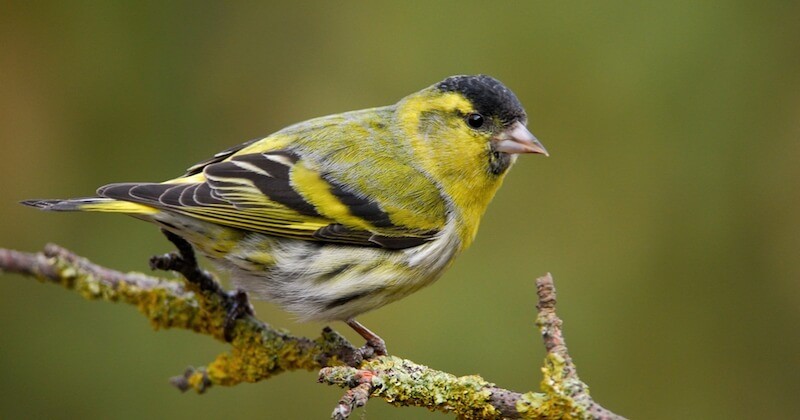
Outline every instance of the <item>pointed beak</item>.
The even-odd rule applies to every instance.
[[[531,153],[542,154],[549,157],[548,152],[530,131],[520,122],[516,122],[510,127],[495,138],[494,150],[511,154]]]

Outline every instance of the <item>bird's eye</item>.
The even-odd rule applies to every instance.
[[[471,127],[475,129],[481,128],[483,126],[484,122],[484,117],[480,114],[476,113],[472,113],[468,115],[467,114],[466,120],[467,124]]]

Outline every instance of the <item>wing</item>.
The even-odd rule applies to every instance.
[[[391,249],[402,249],[420,245],[433,238],[438,232],[434,229],[422,229],[393,223],[391,215],[384,210],[378,202],[330,179],[310,161],[302,159],[300,155],[287,149],[255,153],[236,154],[253,141],[217,154],[211,159],[189,168],[186,177],[162,183],[128,183],[107,185],[97,190],[100,196],[139,203],[222,225],[281,237]]]

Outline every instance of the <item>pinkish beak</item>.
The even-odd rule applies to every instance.
[[[520,122],[515,122],[513,125],[494,138],[495,144],[494,150],[511,154],[534,153],[549,156],[548,152],[544,147],[528,129]]]

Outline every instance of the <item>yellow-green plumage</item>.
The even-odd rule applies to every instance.
[[[44,209],[120,212],[150,221],[181,236],[230,274],[234,282],[252,295],[275,302],[304,319],[348,319],[398,299],[434,281],[461,251],[473,242],[482,215],[518,153],[547,153],[525,128],[526,116],[515,96],[499,82],[487,76],[455,76],[407,97],[394,105],[322,117],[290,126],[272,135],[234,147],[190,168],[184,176],[161,183],[112,184],[99,188],[97,197],[68,200],[42,200],[25,202]]]

